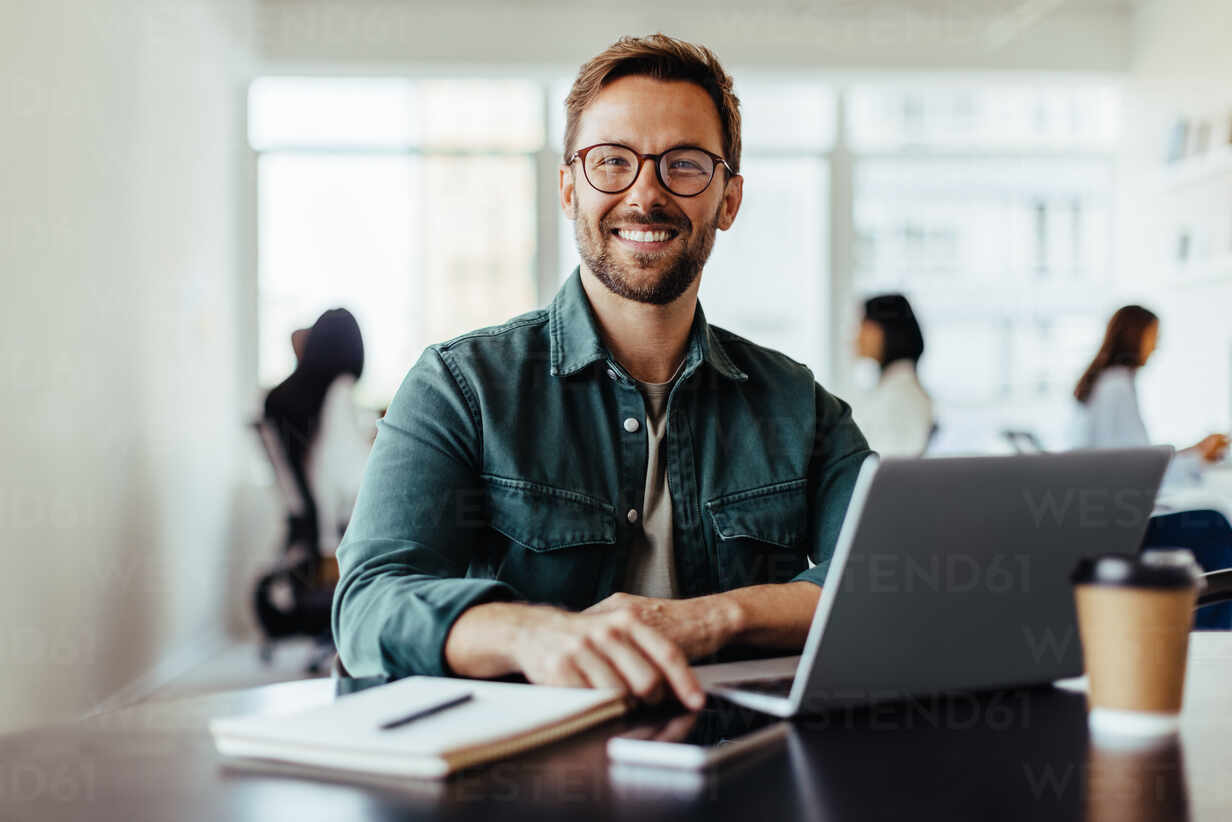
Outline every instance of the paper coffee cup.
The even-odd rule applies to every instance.
[[[1175,730],[1182,700],[1189,637],[1200,580],[1198,568],[1189,551],[1170,551],[1139,559],[1121,554],[1081,560],[1073,575],[1080,636],[1089,683],[1088,702],[1092,724],[1121,733],[1153,734]]]

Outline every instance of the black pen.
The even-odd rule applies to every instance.
[[[386,721],[379,726],[379,730],[388,730],[400,727],[418,719],[437,713],[467,702],[473,699],[473,693],[467,692],[440,703],[419,709],[407,715]]]

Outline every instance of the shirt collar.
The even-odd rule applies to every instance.
[[[916,374],[915,364],[909,358],[900,358],[886,365],[882,371],[880,382],[910,380],[915,378]]]
[[[597,361],[608,360],[611,356],[601,341],[592,309],[581,282],[580,267],[575,269],[557,293],[549,308],[550,372],[553,376],[570,376]],[[736,366],[706,321],[700,302],[696,306],[681,376],[691,373],[702,362],[707,362],[719,375],[738,381],[748,380],[748,375]]]

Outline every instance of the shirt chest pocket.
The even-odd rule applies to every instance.
[[[720,586],[724,590],[750,585],[787,582],[808,567],[807,554],[810,540],[806,478],[778,482],[723,495],[706,502],[705,507],[713,524]]]
[[[597,586],[616,540],[615,508],[611,505],[582,493],[529,481],[485,475],[483,481],[490,528],[499,535],[495,561],[497,578],[510,583],[531,601],[557,604],[572,608],[584,607],[594,601]]]

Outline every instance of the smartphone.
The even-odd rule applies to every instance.
[[[790,722],[728,703],[693,713],[680,714],[650,723],[609,739],[607,749],[609,759],[616,763],[693,770],[708,769],[758,751],[765,751],[783,744],[789,734]]]

